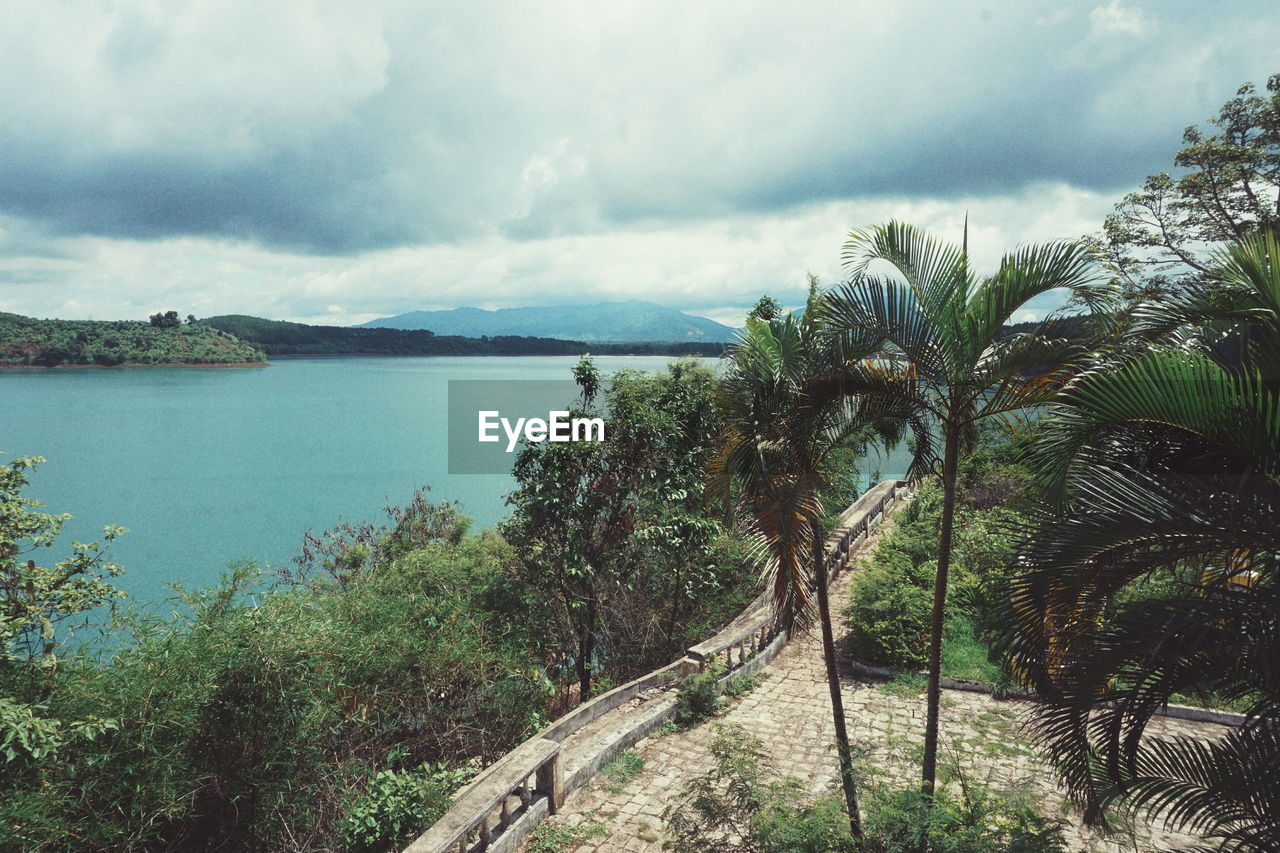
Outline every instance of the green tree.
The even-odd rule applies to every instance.
[[[59,631],[86,620],[88,611],[124,597],[108,582],[122,570],[103,558],[101,543],[74,543],[70,555],[51,565],[37,565],[40,555],[55,545],[68,516],[41,512],[42,503],[21,493],[28,484],[27,472],[44,460],[38,457],[18,457],[0,467],[0,759],[0,783],[7,784],[35,773],[42,762],[51,762],[61,749],[74,742],[92,739],[117,725],[92,713],[70,717],[49,711],[47,702],[59,664]],[[103,538],[108,543],[125,530],[118,527],[106,527]]]
[[[71,555],[47,567],[36,564],[38,556],[54,546],[69,516],[48,514],[38,510],[44,504],[21,493],[28,483],[26,472],[45,460],[39,457],[18,457],[0,467],[0,666],[54,662],[58,627],[86,618],[87,611],[123,597],[108,581],[122,572],[118,565],[103,558],[102,543],[73,543]],[[125,530],[111,525],[104,530],[104,541],[109,543]]]
[[[762,295],[758,301],[748,313],[748,318],[754,318],[768,321],[776,319],[782,315],[782,306],[772,297],[768,295]]]
[[[519,452],[513,470],[518,489],[508,498],[515,510],[502,531],[520,552],[526,579],[552,601],[571,642],[581,701],[590,698],[594,671],[608,656],[618,672],[627,672],[648,654],[654,632],[641,629],[658,613],[657,601],[669,601],[667,637],[695,587],[688,576],[707,557],[721,529],[707,514],[703,502],[705,470],[714,435],[713,374],[689,363],[675,363],[661,378],[626,372],[615,375],[605,394],[605,409],[577,409],[575,416],[607,414],[608,438],[603,442],[529,443]],[[574,370],[585,400],[593,399],[601,384],[597,372],[587,361]]]
[[[165,312],[158,312],[149,317],[150,324],[155,327],[164,328],[175,328],[181,326],[181,321],[178,312],[174,310],[170,310]]]
[[[1162,340],[1131,360],[1098,363],[1072,380],[1050,407],[1035,458],[1038,471],[1057,503],[1043,507],[1010,586],[1009,649],[1017,670],[1045,699],[1035,723],[1072,794],[1085,805],[1088,820],[1105,823],[1107,808],[1161,814],[1234,850],[1280,850],[1280,646],[1280,534],[1280,370],[1275,357],[1280,336],[1280,241],[1266,231],[1219,251],[1207,267],[1206,283],[1173,302],[1150,303],[1138,311],[1139,326],[1163,331]],[[1210,695],[1245,706],[1248,720],[1213,743],[1150,735],[1146,728],[1153,715],[1178,694]]]
[[[1280,227],[1280,73],[1267,79],[1265,95],[1257,93],[1253,84],[1244,84],[1211,121],[1217,131],[1207,134],[1194,126],[1185,129],[1182,148],[1175,157],[1175,165],[1183,171],[1177,176],[1162,172],[1148,176],[1142,188],[1126,196],[1107,219],[1097,243],[1136,299],[1167,292],[1171,286],[1170,274],[1207,274],[1212,245],[1237,240],[1260,228],[1276,232]]]
[[[1091,256],[1080,244],[1056,243],[1025,247],[1004,257],[995,275],[980,279],[971,268],[966,245],[947,246],[908,224],[894,223],[853,232],[843,251],[852,280],[834,291],[824,313],[833,333],[848,336],[844,374],[847,390],[911,410],[932,427],[917,431],[910,476],[917,478],[940,463],[943,500],[928,659],[929,679],[922,785],[925,794],[932,794],[936,778],[941,654],[954,523],[960,449],[973,443],[978,425],[987,418],[1009,419],[1024,409],[1042,404],[1067,375],[1063,365],[1078,353],[1077,344],[1049,337],[1041,330],[1001,337],[1002,326],[1032,298],[1057,288],[1069,288],[1075,297],[1090,303],[1097,298]],[[899,278],[872,276],[865,270],[874,261],[889,262]]]

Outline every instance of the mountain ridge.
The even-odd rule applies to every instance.
[[[467,306],[446,310],[408,312],[359,324],[353,328],[428,329],[439,335],[454,335],[470,337],[528,336],[592,342],[721,343],[733,340],[735,330],[718,322],[645,300],[630,299],[623,301],[594,303],[586,305],[532,306],[490,310]]]

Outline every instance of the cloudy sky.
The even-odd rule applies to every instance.
[[[1280,72],[1280,16],[1272,0],[941,3],[803,2],[563,2],[331,2],[236,0],[3,0],[0,15],[0,310],[69,318],[141,318],[162,307],[203,316],[230,312],[341,325],[415,309],[573,303],[640,297],[732,322],[764,291],[794,305],[809,269],[830,283],[840,276],[840,247],[849,229],[897,216],[957,240],[967,211],[976,259],[987,265],[1017,242],[1076,236],[1096,230],[1116,200],[1151,172],[1169,168],[1185,125],[1205,122],[1241,83]]]

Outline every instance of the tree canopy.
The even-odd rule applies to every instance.
[[[1183,134],[1183,146],[1173,160],[1180,173],[1160,172],[1148,176],[1142,188],[1126,195],[1107,218],[1097,242],[1111,266],[1135,295],[1159,293],[1174,285],[1180,276],[1206,274],[1213,244],[1242,239],[1257,229],[1280,231],[1280,73],[1267,79],[1264,95],[1251,83],[1244,84],[1210,121],[1215,130],[1209,133],[1191,125]]]

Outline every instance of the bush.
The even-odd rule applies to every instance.
[[[435,765],[424,765],[414,770],[381,770],[374,774],[361,794],[351,805],[340,830],[345,847],[353,853],[381,851],[402,846],[425,827],[431,825],[447,811],[451,803],[450,795],[466,781],[470,773],[463,769],[449,769],[443,763]]]
[[[761,853],[857,853],[858,848],[849,834],[849,824],[843,800],[835,797],[821,798],[811,805],[797,807],[790,797],[783,797],[764,806],[752,822]]]
[[[1065,853],[1067,848],[1061,824],[1039,815],[1027,800],[981,786],[961,785],[961,796],[955,797],[941,789],[930,799],[915,788],[899,789],[873,788],[868,798],[863,853]]]
[[[486,760],[504,752],[545,719],[549,683],[525,645],[526,629],[488,613],[480,603],[498,566],[502,540],[469,537],[456,547],[440,542],[338,585],[267,591],[256,585],[253,568],[243,566],[218,589],[184,594],[175,606],[190,611],[166,621],[136,615],[128,624],[135,641],[122,639],[105,662],[96,656],[64,659],[44,703],[49,718],[83,721],[96,714],[114,721],[115,727],[41,762],[29,775],[3,778],[7,795],[0,799],[0,849],[53,849],[72,832],[82,848],[182,848],[198,842],[227,849],[334,849],[344,836],[355,839],[348,809],[357,808],[368,836],[424,830],[431,818],[424,811],[397,824],[397,803],[434,797],[417,770],[372,777],[390,749],[399,748],[407,767],[468,757]],[[348,792],[372,785],[370,799],[352,806]]]
[[[855,580],[846,614],[850,624],[849,643],[851,654],[870,663],[914,669],[926,666],[941,509],[941,493],[935,484],[926,483],[899,515],[894,528],[882,540]],[[943,673],[950,676],[988,681],[996,677],[999,668],[988,662],[988,636],[998,625],[1005,576],[1010,572],[1020,515],[1003,507],[978,509],[963,506],[958,515],[948,594],[948,620],[944,637]],[[978,476],[1003,476],[1009,466],[988,466],[981,458],[973,463],[975,485],[985,482]]]
[[[674,714],[675,721],[680,725],[687,726],[695,725],[717,715],[721,709],[723,701],[718,686],[719,679],[723,674],[723,668],[713,663],[704,671],[686,676],[681,681],[678,689]]]
[[[854,586],[850,603],[846,611],[849,627],[848,645],[855,656],[870,663],[919,669],[926,662],[933,593],[928,585],[928,567],[919,570],[903,552],[878,550],[871,562],[865,565]]]

